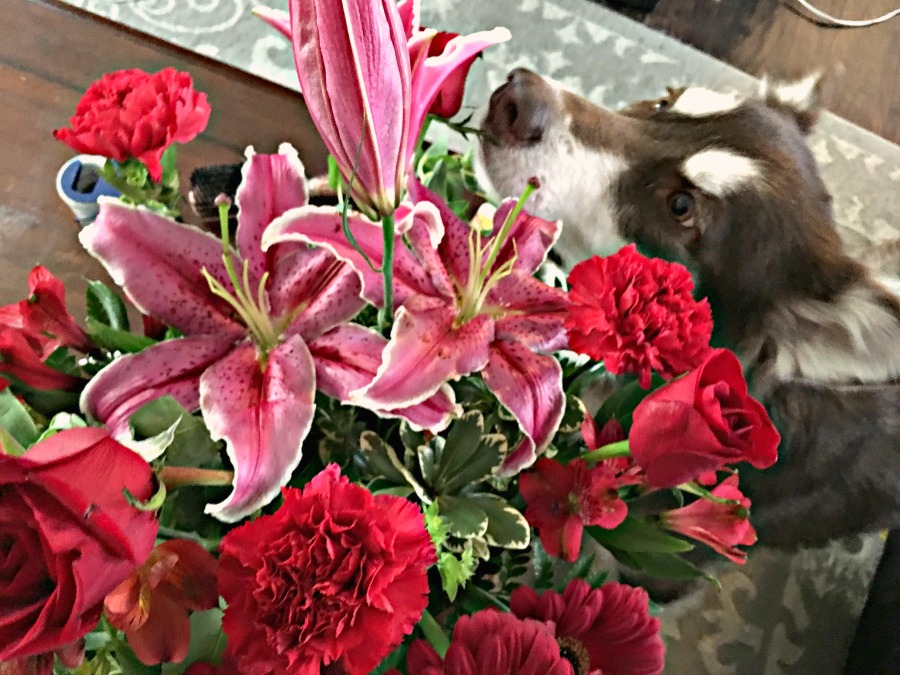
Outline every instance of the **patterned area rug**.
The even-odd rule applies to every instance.
[[[744,568],[732,566],[720,575],[723,591],[708,590],[663,612],[664,629],[668,642],[668,674],[759,675],[837,675],[841,668],[883,546],[878,535],[835,542],[825,548],[790,555],[757,548]],[[480,107],[513,66],[524,66],[556,79],[608,108],[661,95],[667,85],[701,84],[708,87],[749,92],[757,85],[755,79],[691,48],[585,0],[424,0],[424,23],[465,33],[505,24],[513,33],[513,41],[490,50],[473,71],[466,105]],[[900,274],[900,148],[833,115],[826,114],[810,142],[834,196],[834,209],[841,233],[851,251],[888,274]],[[296,89],[291,53],[285,40],[250,15],[251,1],[238,0],[66,0],[72,4]],[[286,7],[287,0],[269,0],[271,6]]]

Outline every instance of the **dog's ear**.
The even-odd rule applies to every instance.
[[[789,115],[794,118],[803,134],[809,134],[817,121],[822,108],[822,88],[823,78],[821,72],[816,72],[796,81],[773,80],[767,76],[762,79],[760,84],[759,95],[768,106]]]

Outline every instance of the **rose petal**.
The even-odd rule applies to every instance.
[[[205,422],[214,440],[226,439],[228,454],[235,471],[234,490],[224,502],[207,505],[206,512],[225,522],[236,522],[272,500],[287,481],[301,459],[302,444],[311,426],[314,410],[315,376],[312,358],[302,338],[293,336],[269,352],[265,368],[261,368],[255,345],[247,343],[240,346],[205,372],[200,381],[200,400]]]
[[[215,336],[198,336],[165,341],[152,346],[139,353],[121,356],[97,374],[89,383],[81,394],[81,410],[106,424],[113,436],[119,436],[126,432],[130,415],[146,403],[166,395],[171,396],[188,410],[195,410],[199,405],[199,383],[201,374],[214,363],[224,357],[233,347],[233,341]]]
[[[549,444],[559,427],[565,407],[565,397],[562,387],[562,370],[556,358],[536,354],[520,343],[507,341],[496,341],[491,346],[489,362],[482,372],[485,383],[503,405],[516,417],[525,436],[521,443],[511,452],[502,465],[501,472],[505,475],[512,475],[533,464],[538,454]]]

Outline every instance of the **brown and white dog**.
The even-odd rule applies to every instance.
[[[744,99],[697,88],[670,90],[668,97],[634,105],[617,113],[603,109],[527,70],[517,69],[493,94],[484,121],[480,151],[481,179],[501,196],[520,194],[530,176],[537,176],[542,186],[529,204],[539,215],[564,221],[558,252],[565,268],[595,253],[611,252],[627,239],[645,244],[691,266],[715,305],[726,308],[717,319],[729,344],[736,345],[755,394],[768,405],[784,436],[779,464],[748,482],[753,517],[763,543],[776,546],[819,545],[843,535],[900,526],[900,300],[844,251],[834,226],[830,198],[805,139],[819,112],[817,77],[796,83],[764,85],[760,96]]]

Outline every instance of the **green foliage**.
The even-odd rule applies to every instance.
[[[171,430],[171,441],[165,449],[165,459],[167,464],[191,467],[201,467],[218,457],[220,443],[213,441],[202,419],[191,414],[170,396],[164,396],[144,404],[131,416],[129,423],[137,440],[155,438],[160,439]]]
[[[22,454],[23,449],[28,447],[38,440],[40,433],[31,416],[27,410],[8,388],[0,391],[0,428],[5,432],[4,437],[0,437],[3,451],[7,454],[16,455]]]
[[[126,331],[130,328],[126,307],[123,300],[111,289],[100,281],[89,281],[87,286],[86,299],[87,318],[114,329]]]
[[[585,528],[589,535],[606,548],[643,553],[679,553],[693,550],[693,545],[682,539],[670,535],[644,520],[629,515],[618,527],[612,530],[591,526]]]

